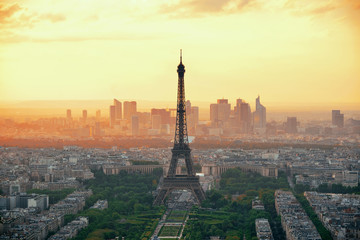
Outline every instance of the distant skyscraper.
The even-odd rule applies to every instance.
[[[124,119],[129,120],[131,121],[131,117],[134,115],[136,115],[137,111],[137,105],[136,101],[126,101],[123,103],[124,111]]]
[[[115,119],[118,120],[122,119],[122,103],[116,99],[114,99],[115,113]]]
[[[254,128],[266,128],[266,107],[263,106],[260,102],[260,97],[259,95],[256,99],[256,109],[254,113],[254,116],[253,120],[254,124]]]
[[[114,127],[116,119],[115,116],[115,107],[114,105],[110,105],[110,127]]]
[[[137,116],[139,117],[139,121],[140,125],[147,125],[148,128],[148,124],[151,123],[151,113],[147,112],[137,112],[136,115]]]
[[[295,117],[288,117],[287,119],[286,128],[286,132],[289,133],[297,133],[297,118]]]
[[[186,109],[187,123],[188,131],[190,134],[194,134],[196,130],[196,126],[198,125],[199,117],[199,108],[195,106],[192,106],[190,100],[187,100],[186,103]]]
[[[234,108],[234,114],[235,120],[237,124],[237,127],[239,127],[242,133],[248,133],[251,127],[251,110],[250,105],[241,99],[237,99],[236,101],[236,105]]]
[[[71,120],[72,118],[71,109],[67,109],[66,114],[68,120]]]
[[[96,113],[96,121],[99,122],[101,118],[101,110],[97,110]]]
[[[132,136],[136,136],[139,135],[139,117],[135,115],[134,114],[131,118],[131,128]]]
[[[87,110],[83,110],[82,113],[82,119],[85,124],[87,121]]]
[[[98,136],[101,136],[101,131],[100,122],[97,122],[95,123],[94,136],[100,137]]]
[[[228,103],[228,99],[218,99],[217,102],[217,104],[211,104],[210,107],[210,119],[212,123],[212,125],[217,127],[221,127],[229,120],[231,109],[231,104]]]
[[[229,104],[227,99],[219,99],[217,100],[218,110],[218,120],[222,122],[223,123],[227,122],[230,116],[231,109],[231,105]]]
[[[332,125],[336,125],[336,116],[340,114],[340,110],[332,110]]]
[[[187,100],[185,104],[186,106],[186,115],[189,116],[188,114],[191,114],[191,104],[190,100]]]
[[[159,115],[152,115],[152,129],[160,129],[161,127],[161,116]]]
[[[248,125],[251,121],[251,109],[249,104],[245,102],[242,102],[240,105],[240,116],[241,120],[247,123]]]
[[[191,111],[194,116],[194,120],[197,125],[199,121],[199,107],[197,106],[193,106],[191,109]]]
[[[336,126],[340,128],[343,128],[344,126],[344,114],[342,114],[341,115],[340,110],[332,110],[332,125]]]
[[[199,107],[197,106],[192,106],[191,109],[190,127],[196,127],[198,125],[199,121]]]
[[[216,104],[210,104],[210,118],[211,124],[213,127],[217,127],[218,123],[218,105]]]
[[[171,112],[167,109],[157,109],[153,108],[152,110],[151,108],[151,116],[158,115],[161,117],[161,124],[170,124]]]

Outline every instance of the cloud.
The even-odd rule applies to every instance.
[[[61,21],[65,21],[67,19],[64,15],[56,13],[40,13],[32,11],[17,4],[7,3],[9,4],[0,4],[0,42],[7,43],[14,43],[24,41],[29,41],[32,39],[22,34],[23,30],[33,28],[38,24],[46,22],[53,24]]]
[[[297,0],[289,0],[284,4],[283,9],[287,10],[296,15],[301,15],[299,16],[306,15],[319,15],[328,13],[333,11],[339,8],[339,5],[331,1],[325,0],[314,1],[304,0],[301,1]]]
[[[36,23],[47,21],[54,23],[67,20],[66,19],[65,15],[57,13],[39,13],[31,11],[29,9],[21,7],[19,4],[15,3],[16,4],[9,4],[5,5],[0,3],[0,27],[1,25],[3,30],[6,27],[11,29],[25,27],[32,27]]]
[[[0,24],[3,24],[8,22],[9,20],[15,13],[20,11],[21,9],[21,7],[16,3],[8,6],[4,6],[3,4],[0,4]]]
[[[38,21],[36,18],[36,14],[30,14],[28,10],[27,9],[22,7],[16,3],[17,4],[11,4],[3,5],[5,4],[0,5],[0,33],[4,32],[6,30],[13,30],[25,27],[32,27],[34,22]]]
[[[284,5],[283,8],[297,15],[321,15],[333,12],[338,10],[345,9],[348,11],[355,11],[360,10],[360,0],[344,0],[340,1],[328,0],[319,0],[315,1],[311,0],[287,0]]]
[[[166,13],[164,14],[174,15],[178,17],[192,17],[203,16],[209,14],[213,14],[230,13],[237,12],[249,6],[254,4],[256,0],[181,0],[175,4],[165,4],[160,7],[160,13]]]
[[[149,40],[150,39],[157,39],[158,37],[148,34],[139,34],[128,32],[120,33],[98,34],[97,33],[87,34],[84,35],[80,33],[73,35],[74,34],[66,35],[60,34],[56,36],[30,36],[22,34],[11,32],[13,31],[3,31],[0,37],[0,43],[12,44],[22,42],[44,43],[55,42],[72,42],[95,41],[99,41],[97,40],[106,41],[115,41],[122,40],[127,41],[143,39]]]
[[[50,22],[54,23],[62,21],[65,21],[66,19],[66,17],[62,14],[46,13],[48,14],[42,14],[40,17],[41,19],[50,21]]]
[[[336,9],[337,9],[337,7],[333,5],[330,4],[322,6],[309,10],[309,13],[314,14],[324,14],[328,12],[330,12]]]
[[[360,10],[360,1],[358,0],[346,0],[344,4],[349,6],[354,10]]]
[[[99,20],[99,16],[96,14],[92,14],[94,15],[90,15],[82,19],[85,21],[98,21]]]

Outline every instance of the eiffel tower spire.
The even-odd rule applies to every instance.
[[[182,49],[180,49],[180,63],[182,63]]]
[[[182,62],[182,50],[180,50],[180,63],[177,68],[178,78],[178,83],[177,104],[176,129],[175,134],[174,145],[174,149],[177,149],[184,148],[188,147],[188,135],[187,131],[186,112],[186,106],[184,79],[185,67]]]

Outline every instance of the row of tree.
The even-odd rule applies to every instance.
[[[86,200],[86,210],[82,211],[78,215],[89,217],[89,226],[81,231],[74,239],[78,240],[83,239],[112,239],[116,236],[137,240],[143,238],[144,233],[152,231],[164,211],[163,207],[156,207],[152,206],[153,200],[152,191],[156,189],[160,177],[162,173],[162,169],[158,169],[151,174],[129,174],[124,171],[117,175],[106,175],[101,171],[95,171],[95,178],[85,182],[86,187],[92,189],[93,195]],[[109,207],[104,210],[93,209],[89,208],[99,199],[107,199]]]
[[[294,190],[297,194],[301,194],[306,191],[315,191],[323,193],[328,193],[347,194],[360,194],[360,186],[355,187],[345,186],[344,186],[340,184],[325,184],[327,183],[319,185],[317,188],[311,188],[309,185],[297,184],[294,186]]]
[[[302,193],[302,194],[295,194],[295,196],[300,203],[312,222],[314,224],[322,239],[327,240],[331,240],[333,239],[330,232],[325,228],[312,208],[309,203]]]
[[[38,189],[32,189],[26,192],[29,194],[33,193],[40,194],[44,194],[49,196],[49,204],[54,204],[66,198],[66,196],[74,192],[76,190],[73,188],[64,188],[66,189],[58,190],[54,191],[46,189],[42,190]]]

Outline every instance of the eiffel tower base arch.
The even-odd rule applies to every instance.
[[[205,201],[205,194],[199,182],[199,177],[195,176],[179,175],[174,176],[176,177],[165,177],[162,185],[157,196],[154,201],[153,205],[159,205],[164,204],[165,200],[171,191],[176,190],[184,190],[186,189],[191,191],[196,200],[197,204],[200,204],[204,199]]]

